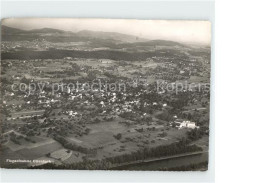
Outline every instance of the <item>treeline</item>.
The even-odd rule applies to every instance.
[[[105,159],[110,162],[112,164],[120,164],[130,162],[152,158],[158,158],[162,157],[175,155],[185,153],[200,151],[202,151],[202,148],[195,145],[187,145],[186,140],[183,140],[177,143],[173,143],[169,145],[165,145],[159,146],[152,148],[146,148],[142,150],[139,150],[130,154],[126,154],[114,157],[111,157]]]
[[[196,128],[187,132],[187,138],[189,141],[193,141],[197,140],[201,138],[205,135],[208,135],[208,128],[206,127],[202,127],[198,129]]]
[[[184,166],[175,167],[171,168],[162,168],[158,170],[160,171],[197,171],[199,170],[204,171],[208,170],[208,161],[206,161],[199,163],[195,164],[191,164]]]
[[[91,51],[87,51],[65,50],[59,50],[53,49],[55,50],[41,51],[22,51],[10,52],[2,53],[2,60],[9,59],[62,59],[66,57],[81,58],[92,58],[101,59],[122,60],[128,61],[145,60],[152,57],[156,56],[159,57],[166,56],[170,57],[175,55],[171,52],[161,52],[157,51],[149,52],[138,52],[134,53],[118,51],[107,50]]]
[[[56,136],[58,135],[54,136],[54,140],[56,140],[58,142],[65,148],[76,151],[86,154],[90,154],[95,155],[97,153],[97,149],[91,149],[76,145],[68,142],[64,137],[60,136]]]

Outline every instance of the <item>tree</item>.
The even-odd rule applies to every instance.
[[[119,140],[122,138],[122,134],[120,133],[116,134],[118,135],[114,135],[114,139],[115,137],[118,141]]]

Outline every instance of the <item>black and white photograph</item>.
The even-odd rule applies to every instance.
[[[65,18],[6,18],[1,21],[1,69],[0,142],[1,146],[0,167],[7,169],[57,169],[80,170],[119,170],[152,171],[207,171],[209,162],[210,111],[211,45],[211,22],[203,20],[153,20],[131,19]]]

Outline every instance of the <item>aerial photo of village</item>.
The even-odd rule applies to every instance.
[[[146,30],[141,34],[131,33],[130,26],[126,32],[120,29],[112,31],[98,22],[91,27],[87,19],[82,19],[81,27],[69,25],[73,20],[61,23],[61,19],[45,19],[37,21],[26,19],[7,19],[2,21],[1,30],[1,78],[0,133],[0,164],[1,168],[52,169],[109,170],[142,170],[173,171],[206,171],[208,167],[210,123],[210,68],[211,48],[210,43],[199,43],[194,40],[189,41],[182,39],[167,38],[168,30],[166,36],[147,36],[150,31]],[[125,20],[124,25],[131,24],[133,29],[137,30],[139,26],[134,27],[132,22]],[[210,26],[210,22],[200,22],[199,26]],[[145,25],[149,26],[158,23],[155,21]],[[113,20],[103,20],[105,26],[107,21]],[[169,25],[166,20],[165,26]],[[142,21],[137,24],[142,25]]]

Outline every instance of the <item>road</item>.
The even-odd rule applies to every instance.
[[[13,132],[17,135],[20,135],[24,137],[26,136],[14,130],[10,130],[10,131],[4,133],[1,135],[5,135],[10,133]]]

